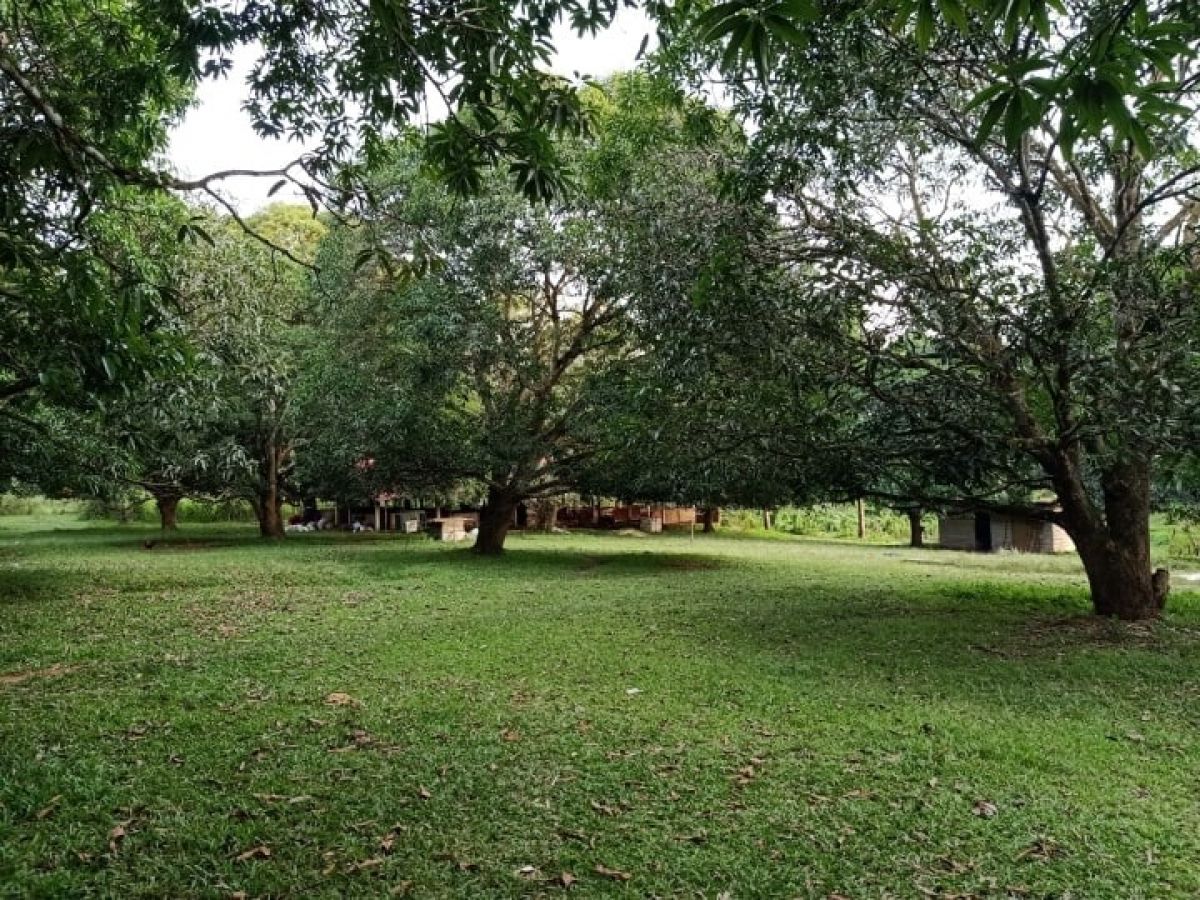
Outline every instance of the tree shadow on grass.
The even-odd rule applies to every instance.
[[[65,572],[61,569],[36,567],[21,564],[16,566],[0,566],[0,607],[49,603],[71,597],[88,586],[90,582],[82,573]]]
[[[657,575],[685,575],[728,568],[730,560],[698,553],[667,552],[633,548],[610,551],[582,550],[575,547],[550,548],[513,546],[497,557],[475,555],[469,545],[450,548],[433,543],[399,547],[393,552],[377,553],[363,558],[363,562],[386,572],[397,563],[418,564],[458,568],[466,575],[510,576],[530,580],[558,580],[565,578],[647,577]]]
[[[1176,684],[1188,668],[1200,674],[1200,629],[1193,613],[1187,615],[1188,624],[1136,625],[1100,621],[1091,616],[1086,590],[997,582],[906,587],[853,587],[839,594],[836,584],[796,585],[796,590],[775,596],[751,593],[740,596],[736,604],[721,600],[693,604],[675,610],[675,631],[740,656],[756,657],[784,672],[819,672],[828,683],[870,684],[885,692],[902,686],[974,702],[1010,704],[1012,696],[1030,694],[1031,702],[1044,691],[1067,690],[1119,696],[1141,678]]]

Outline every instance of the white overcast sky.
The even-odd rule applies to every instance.
[[[257,169],[278,168],[297,157],[302,149],[293,143],[259,138],[251,128],[247,114],[241,108],[246,95],[244,79],[253,61],[251,52],[234,55],[235,69],[228,78],[203,83],[198,94],[198,104],[172,133],[168,157],[181,176],[195,178],[217,171],[236,168]],[[555,41],[554,71],[568,77],[577,73],[598,78],[635,67],[638,48],[644,35],[653,29],[640,9],[621,11],[611,28],[595,37],[580,37],[562,27]],[[222,193],[244,214],[252,212],[267,202],[267,194],[275,178],[240,178],[223,181]],[[289,199],[289,195],[282,191],[270,200]]]

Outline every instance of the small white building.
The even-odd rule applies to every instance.
[[[958,512],[939,516],[939,543],[942,548],[987,552],[1005,550],[1035,553],[1061,553],[1074,551],[1075,547],[1069,535],[1058,525],[1033,516],[1006,513],[968,512]]]

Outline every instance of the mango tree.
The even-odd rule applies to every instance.
[[[1164,605],[1165,580],[1152,578],[1149,539],[1150,490],[1156,458],[1179,450],[1196,418],[1200,372],[1193,349],[1200,325],[1197,305],[1200,159],[1195,140],[1200,87],[1197,71],[1200,23],[1189,3],[1089,0],[1021,3],[908,0],[828,4],[805,1],[764,6],[738,2],[719,5],[697,22],[702,66],[723,65],[741,111],[758,119],[756,172],[782,205],[781,229],[772,244],[781,263],[806,276],[792,309],[831,388],[858,394],[850,410],[877,403],[888,423],[888,439],[870,445],[880,478],[870,487],[886,498],[921,503],[955,500],[984,508],[1016,508],[1058,523],[1070,533],[1085,565],[1095,613],[1127,619],[1153,618]]]

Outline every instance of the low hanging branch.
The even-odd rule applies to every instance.
[[[271,169],[253,169],[239,168],[217,171],[198,178],[186,179],[166,170],[126,166],[113,161],[98,147],[69,125],[43,92],[21,69],[17,61],[0,40],[0,72],[10,80],[49,126],[62,152],[99,168],[122,184],[154,190],[170,190],[184,193],[202,192],[220,206],[249,236],[303,268],[315,271],[314,264],[299,258],[286,248],[272,241],[246,223],[234,206],[215,189],[215,185],[234,177],[273,178],[296,185],[311,200],[316,190],[293,174],[297,167],[307,173],[305,156],[298,157],[282,167]]]

